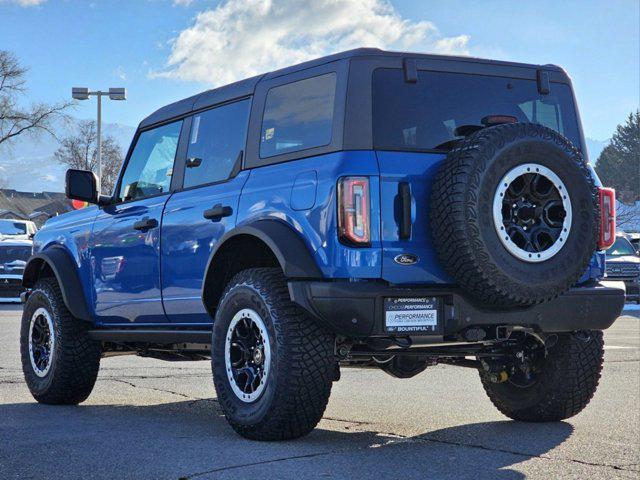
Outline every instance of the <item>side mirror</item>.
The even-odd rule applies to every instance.
[[[67,198],[74,200],[78,200],[87,202],[91,204],[95,204],[102,205],[108,203],[108,197],[100,195],[98,188],[98,181],[97,177],[93,172],[85,170],[69,169],[66,173],[66,180],[65,191]]]

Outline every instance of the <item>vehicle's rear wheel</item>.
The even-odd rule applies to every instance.
[[[602,331],[587,331],[581,332],[559,334],[557,342],[547,351],[547,355],[539,357],[539,366],[532,372],[511,374],[505,382],[497,383],[495,377],[483,370],[479,373],[485,391],[496,408],[505,415],[515,420],[530,422],[544,422],[559,421],[575,415],[585,408],[596,391],[603,364],[604,352]]]
[[[229,423],[236,432],[247,438],[257,440],[283,440],[297,438],[313,430],[322,417],[329,398],[336,367],[333,336],[317,324],[301,309],[291,302],[285,280],[280,270],[275,268],[256,268],[240,272],[230,281],[223,294],[216,312],[212,336],[212,370],[219,403]]]
[[[23,372],[28,388],[35,399],[39,402],[49,404],[77,404],[87,399],[93,389],[98,373],[101,354],[100,344],[89,338],[87,323],[74,318],[65,306],[59,286],[54,278],[45,278],[38,281],[25,304],[22,318],[20,347]]]

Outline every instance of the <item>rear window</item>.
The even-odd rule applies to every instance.
[[[270,89],[267,95],[262,125],[260,152],[261,158],[327,145],[331,143],[336,84],[336,73],[331,73],[290,83]]]
[[[473,130],[465,127],[481,127],[483,118],[491,116],[511,116],[524,123],[538,123],[557,131],[571,140],[576,146],[580,146],[576,117],[570,87],[564,84],[551,83],[551,93],[543,96],[538,93],[536,81],[501,77],[451,73],[419,71],[417,83],[405,83],[402,69],[377,69],[373,75],[373,112],[374,144],[376,149],[399,150],[448,150],[466,133]]]

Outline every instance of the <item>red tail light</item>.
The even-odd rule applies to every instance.
[[[338,183],[338,231],[340,240],[344,243],[360,246],[365,246],[370,244],[370,204],[369,181],[368,177],[342,177]]]
[[[599,190],[600,216],[600,234],[598,244],[598,250],[604,250],[608,248],[615,242],[616,234],[616,217],[615,194],[615,190],[610,188],[601,188]]]

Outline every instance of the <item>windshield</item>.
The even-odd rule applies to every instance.
[[[27,235],[27,227],[26,223],[15,222],[11,221],[4,220],[0,220],[0,235]]]
[[[513,117],[513,121],[541,124],[559,132],[571,140],[576,146],[580,146],[580,138],[570,86],[552,82],[550,94],[544,95],[538,94],[537,81],[502,77],[425,71],[419,71],[417,83],[405,82],[402,69],[377,69],[373,75],[373,124],[375,148],[391,150],[449,150],[453,143],[486,124],[488,116],[502,116]]]
[[[624,238],[619,237],[614,243],[607,251],[607,255],[619,256],[628,255],[634,255],[636,254],[635,250],[630,242]]]

